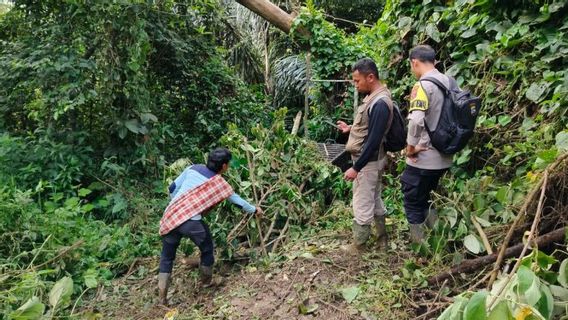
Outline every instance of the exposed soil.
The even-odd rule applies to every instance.
[[[100,314],[106,319],[167,319],[229,319],[407,319],[414,315],[408,298],[400,287],[393,286],[393,276],[399,274],[404,262],[410,254],[402,250],[398,250],[394,240],[388,254],[380,254],[371,249],[362,259],[345,253],[339,246],[348,242],[345,238],[323,236],[311,242],[298,242],[285,250],[293,254],[265,259],[266,263],[258,262],[256,266],[230,263],[217,263],[216,275],[224,281],[216,288],[200,289],[197,270],[193,267],[181,264],[178,256],[169,295],[170,304],[168,308],[157,305],[157,258],[143,260],[131,269],[129,275],[114,281],[112,286],[102,287],[86,304],[86,309]],[[356,298],[349,304],[341,291],[355,286],[359,291]]]

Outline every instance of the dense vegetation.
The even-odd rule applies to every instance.
[[[20,0],[0,16],[0,271],[0,313],[13,318],[77,314],[83,296],[126,271],[136,257],[156,256],[160,247],[156,224],[167,201],[165,185],[189,163],[202,162],[208,148],[222,144],[231,148],[235,157],[228,179],[245,198],[261,203],[268,213],[262,221],[247,218],[225,205],[208,217],[221,254],[230,258],[245,246],[277,251],[279,241],[325,229],[344,229],[349,217],[349,185],[342,180],[340,172],[320,159],[313,143],[289,133],[288,120],[303,107],[306,74],[305,55],[311,53],[312,79],[348,79],[352,63],[363,56],[373,57],[403,110],[413,82],[407,60],[410,47],[425,42],[439,50],[439,67],[484,99],[478,133],[468,148],[456,156],[451,174],[445,177],[435,203],[442,209],[442,220],[425,245],[413,249],[431,259],[433,265],[454,263],[488,250],[474,224],[485,228],[491,247],[498,248],[504,236],[503,225],[513,221],[532,186],[542,177],[543,169],[568,150],[568,39],[568,8],[563,1],[522,0],[514,4],[508,1],[386,1],[383,6],[372,7],[376,1],[287,1],[279,4],[289,10],[300,10],[291,36],[285,35],[231,3],[213,0],[187,1],[120,1],[99,3]],[[548,319],[566,305],[566,263],[562,252],[547,255],[536,250],[524,260],[515,278],[520,289],[506,293],[511,305],[497,304],[499,315],[521,311]],[[326,122],[352,118],[354,88],[342,83],[319,82],[310,84],[309,138],[319,141],[343,139]],[[487,292],[473,294],[466,293],[443,315],[450,319],[483,319]],[[389,185],[385,193],[390,214],[400,225],[404,221],[396,177],[403,165],[400,158],[386,179]],[[560,191],[547,213],[562,222],[567,197],[559,178],[552,187]],[[426,277],[412,262],[403,272],[414,286],[424,286]]]

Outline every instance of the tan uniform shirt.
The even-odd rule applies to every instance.
[[[446,155],[441,153],[432,146],[430,138],[424,123],[426,123],[431,130],[435,130],[439,120],[444,100],[444,94],[434,83],[427,81],[418,81],[412,89],[408,120],[409,120],[407,140],[407,144],[413,146],[421,145],[429,147],[432,149],[418,153],[417,162],[414,162],[409,159],[406,160],[407,164],[416,168],[433,170],[444,169],[451,167],[453,159],[453,155]],[[421,79],[425,77],[433,77],[439,80],[445,85],[449,86],[449,78],[435,69],[423,75]]]

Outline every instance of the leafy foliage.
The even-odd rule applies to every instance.
[[[237,80],[225,64],[217,48],[213,34],[220,25],[218,4],[214,1],[200,1],[191,6],[167,1],[152,6],[143,2],[86,4],[74,2],[62,7],[30,1],[17,1],[14,6],[0,21],[0,42],[1,127],[16,133],[34,132],[37,128],[53,130],[63,135],[81,130],[85,133],[86,143],[96,151],[95,155],[115,156],[131,161],[144,168],[154,169],[161,164],[163,154],[171,154],[173,150],[190,153],[192,145],[201,145],[207,142],[210,135],[221,135],[226,121],[239,123],[260,109],[257,97]],[[179,151],[180,141],[185,147]]]
[[[450,319],[454,320],[469,319],[513,319],[513,315],[517,319],[553,319],[558,316],[566,316],[568,301],[568,288],[565,281],[566,277],[565,267],[568,263],[567,258],[560,265],[561,271],[557,274],[551,271],[551,267],[559,262],[555,258],[535,249],[532,254],[524,258],[518,272],[510,279],[504,277],[496,282],[490,292],[480,291],[473,294],[465,293],[457,297],[455,302],[440,315],[439,320]]]
[[[257,203],[266,211],[262,220],[258,221],[245,214],[226,214],[232,211],[230,203],[224,204],[207,216],[212,233],[219,248],[225,250],[224,254],[231,256],[238,247],[239,242],[246,239],[251,247],[258,247],[262,243],[260,238],[265,237],[264,242],[269,244],[266,249],[272,250],[276,237],[288,235],[286,231],[298,232],[315,231],[316,227],[326,227],[342,216],[328,213],[328,208],[337,198],[342,199],[349,193],[348,184],[342,179],[340,170],[332,166],[320,157],[314,144],[287,132],[284,125],[287,109],[282,109],[275,112],[273,125],[269,128],[258,125],[251,129],[251,135],[247,137],[235,125],[231,125],[228,133],[219,141],[233,152],[232,169],[227,173],[229,182],[233,185],[236,192],[252,203]],[[177,169],[170,172],[176,177],[185,167],[176,165]],[[326,222],[319,218],[326,215]],[[274,234],[265,234],[272,229]],[[243,230],[238,229],[244,223]]]

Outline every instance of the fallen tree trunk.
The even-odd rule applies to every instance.
[[[290,32],[292,24],[294,17],[287,13],[271,2],[267,0],[236,0],[236,1],[250,10],[256,13],[273,25],[286,33]]]
[[[448,271],[437,275],[428,279],[428,284],[437,285],[441,283],[446,279],[450,279],[461,273],[470,273],[481,269],[485,266],[494,263],[497,259],[498,253],[493,254],[465,261]],[[566,233],[566,226],[538,237],[534,241],[540,248],[555,242],[563,241]],[[507,249],[504,254],[504,258],[508,258],[519,255],[523,251],[524,244],[520,243]]]

